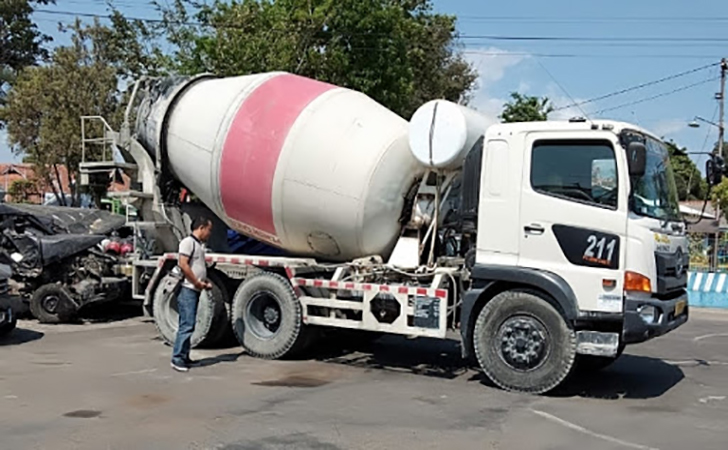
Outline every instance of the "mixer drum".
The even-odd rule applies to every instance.
[[[372,255],[388,256],[400,233],[400,219],[406,193],[423,170],[409,150],[406,121],[361,93],[286,73],[268,73],[230,78],[199,77],[165,85],[165,92],[146,98],[145,113],[137,125],[138,138],[152,155],[166,154],[169,166],[175,177],[234,230],[297,254],[341,261]]]

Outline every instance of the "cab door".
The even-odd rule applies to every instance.
[[[558,275],[567,282],[577,297],[579,309],[583,311],[622,312],[623,274],[627,217],[627,182],[619,143],[612,133],[592,132],[570,133],[568,138],[556,137],[551,133],[533,133],[525,139],[523,186],[521,195],[520,218],[521,233],[518,264],[522,267],[548,271]]]

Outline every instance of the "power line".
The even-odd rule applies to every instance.
[[[600,110],[595,112],[596,115],[634,105],[643,103],[674,94],[683,91],[714,81],[721,77],[713,77],[708,79],[695,83],[677,88],[673,90],[652,96],[644,98],[612,107]]]
[[[719,65],[721,63],[717,62],[716,63],[710,64],[675,74],[652,81],[643,83],[638,85],[623,89],[576,103],[555,108],[554,111],[564,110],[576,106],[580,106],[624,94],[629,92],[665,82],[671,80],[691,74],[711,68]]]
[[[728,22],[728,16],[661,17],[647,16],[637,16],[621,17],[617,16],[607,17],[596,16],[586,17],[554,17],[532,16],[476,16],[460,15],[457,20],[492,22],[526,22],[549,23],[585,23],[638,22],[642,23],[649,22],[676,22],[680,23],[689,22]]]
[[[602,37],[576,36],[512,36],[490,35],[460,35],[459,39],[474,39],[498,41],[550,41],[557,42],[561,41],[568,42],[728,42],[728,38],[702,37]],[[63,10],[36,9],[35,12],[45,14],[94,18],[103,18],[110,19],[113,15],[69,11]],[[170,24],[209,27],[232,28],[242,28],[238,25],[217,23],[213,24],[200,22],[188,21],[169,21]],[[168,21],[162,19],[148,18],[141,17],[125,16],[128,20],[132,20],[153,23],[164,23]],[[280,32],[286,32],[289,30],[276,30]],[[368,35],[374,33],[365,33]]]

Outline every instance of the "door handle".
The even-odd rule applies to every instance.
[[[544,227],[538,224],[530,224],[532,225],[528,225],[524,226],[524,231],[529,234],[540,235],[542,235],[545,231]]]

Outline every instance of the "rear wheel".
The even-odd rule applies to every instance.
[[[263,272],[248,277],[240,286],[234,296],[232,310],[233,330],[240,344],[252,356],[268,359],[276,359],[297,354],[313,343],[314,331],[302,324],[302,307],[295,294],[290,283],[283,277],[273,273]]]
[[[155,324],[162,339],[169,345],[174,344],[179,326],[179,318],[176,295],[172,295],[171,291],[176,281],[172,276],[166,276],[160,282],[155,291],[153,306],[153,315]],[[213,285],[213,289],[209,291],[203,291],[200,295],[197,311],[195,329],[191,338],[191,347],[194,348],[214,345],[214,341],[217,336],[215,330],[216,317],[220,315],[220,309],[225,310],[220,290]]]
[[[36,289],[30,301],[30,308],[32,315],[42,323],[50,323],[54,324],[61,323],[66,323],[72,321],[76,315],[77,309],[71,298],[69,293],[59,284],[46,284]]]
[[[576,346],[574,330],[570,329],[563,317],[553,306],[537,294],[521,291],[508,291],[498,295],[485,305],[476,321],[473,337],[473,346],[479,363],[486,375],[497,385],[505,390],[537,394],[548,392],[558,386],[568,375],[574,363]]]
[[[211,291],[207,291],[215,300],[215,314],[208,339],[205,340],[206,345],[224,346],[235,342],[235,337],[232,329],[230,309],[231,309],[231,295],[228,289],[228,280],[223,274],[215,270],[208,272],[208,279],[213,287]]]

